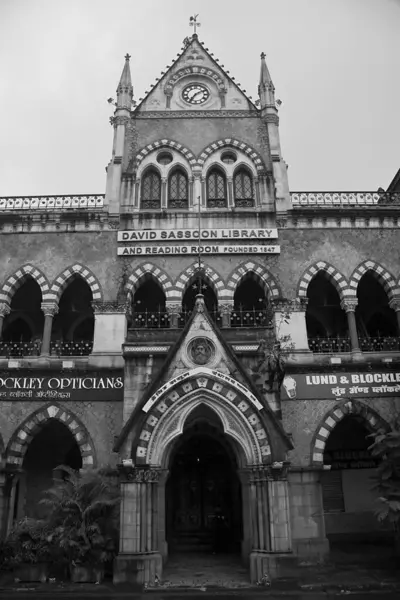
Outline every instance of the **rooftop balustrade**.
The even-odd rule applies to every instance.
[[[0,197],[0,211],[6,212],[9,211],[23,211],[25,210],[52,211],[72,209],[96,209],[103,208],[104,204],[105,195],[79,195],[35,196],[26,196]]]
[[[292,192],[291,197],[293,208],[297,208],[305,206],[320,207],[363,207],[384,206],[396,204],[400,205],[400,193],[374,192]]]

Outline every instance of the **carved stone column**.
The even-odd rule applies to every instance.
[[[400,336],[400,296],[396,296],[391,299],[389,303],[389,307],[396,312],[396,315],[398,327],[398,331],[397,335]]]
[[[167,179],[163,177],[161,181],[161,209],[166,209],[167,207]]]
[[[4,321],[5,317],[9,314],[11,310],[9,305],[5,303],[0,303],[0,339],[2,338],[2,334]]]
[[[179,324],[179,316],[181,312],[181,304],[173,301],[166,301],[166,310],[170,318],[170,327],[175,329],[178,328]]]
[[[352,352],[360,352],[358,336],[357,328],[356,323],[355,312],[358,302],[358,298],[346,298],[342,300],[340,305],[343,310],[345,310],[347,318],[350,338]]]
[[[255,206],[257,206],[257,207],[261,205],[260,194],[260,182],[258,177],[257,176],[254,180],[255,196]]]
[[[41,349],[41,356],[48,356],[50,353],[50,347],[52,327],[53,320],[54,316],[58,313],[58,304],[55,302],[42,302],[41,307],[44,314],[44,322],[43,335]]]
[[[219,310],[221,314],[222,320],[222,327],[230,327],[231,325],[231,314],[233,310],[233,302],[221,302],[219,305]]]
[[[158,482],[160,478],[161,470],[147,466],[141,468],[119,465],[121,485],[120,536],[120,544],[119,553],[114,564],[114,583],[130,582],[142,584],[155,582],[156,576],[161,579],[162,573],[162,559],[159,547],[158,527],[159,523],[158,512]]]
[[[229,208],[234,207],[235,203],[233,185],[233,177],[227,177],[227,205]]]

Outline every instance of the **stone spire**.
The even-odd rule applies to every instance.
[[[263,51],[261,54],[261,61],[260,78],[258,90],[260,101],[260,107],[264,108],[268,106],[275,106],[275,90],[265,59],[266,55]]]
[[[132,104],[133,90],[130,68],[130,55],[126,54],[125,58],[125,62],[119,83],[117,89],[117,108],[127,108],[130,110]]]

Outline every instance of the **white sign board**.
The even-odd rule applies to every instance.
[[[139,255],[143,256],[156,255],[177,255],[210,254],[223,254],[227,255],[240,254],[280,254],[280,246],[276,245],[216,245],[212,244],[199,246],[195,245],[158,245],[144,246],[136,244],[131,246],[119,246],[116,253],[120,256],[126,256]]]
[[[117,238],[118,242],[139,242],[160,241],[164,242],[168,241],[177,242],[181,242],[195,240],[199,240],[199,229],[147,229],[141,230],[131,230],[119,231]],[[276,228],[255,228],[253,229],[201,229],[200,234],[200,239],[209,241],[219,239],[237,239],[253,241],[257,241],[271,239],[275,239],[279,236]]]

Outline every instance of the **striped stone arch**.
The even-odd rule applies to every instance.
[[[195,156],[188,148],[176,141],[168,139],[161,139],[149,144],[140,150],[136,156],[134,165],[136,169],[141,162],[148,154],[157,149],[168,148],[175,150],[182,154],[187,160],[191,166],[195,165],[197,161]]]
[[[356,268],[353,272],[350,279],[350,286],[354,295],[356,295],[358,286],[361,279],[364,274],[370,271],[374,274],[385,290],[390,300],[395,295],[400,294],[400,290],[396,283],[395,279],[389,271],[376,262],[371,260],[366,260],[358,266]]]
[[[197,367],[169,381],[152,395],[142,408],[145,418],[141,430],[132,447],[136,465],[147,464],[160,465],[164,454],[164,450],[175,437],[182,433],[184,423],[189,413],[200,404],[206,404],[219,415],[224,426],[224,432],[232,435],[244,448],[248,465],[272,462],[272,450],[264,421],[261,402],[247,388],[229,376],[205,367]]]
[[[59,301],[63,292],[67,286],[71,278],[78,276],[82,278],[89,286],[92,292],[93,301],[102,301],[103,296],[100,283],[91,270],[78,263],[77,263],[67,268],[59,275],[53,281],[48,299],[52,301]]]
[[[320,272],[325,272],[328,278],[335,287],[341,299],[351,296],[355,296],[355,292],[351,289],[347,280],[335,267],[324,261],[320,261],[315,264],[308,267],[302,276],[299,282],[297,292],[299,298],[306,298],[308,287],[312,279]]]
[[[206,276],[215,289],[218,301],[227,296],[226,286],[219,274],[211,267],[202,263],[201,265]],[[179,276],[175,283],[180,300],[181,300],[189,282],[197,270],[197,261],[185,269]]]
[[[198,164],[202,166],[210,155],[219,149],[227,146],[238,149],[247,155],[253,162],[258,172],[262,172],[265,170],[265,166],[260,154],[253,149],[249,144],[233,138],[225,138],[212,143],[202,150],[198,158]]]
[[[48,300],[49,290],[50,287],[48,281],[43,272],[30,264],[28,264],[21,267],[13,274],[8,277],[0,290],[0,302],[10,304],[13,296],[18,289],[26,280],[29,277],[33,278],[38,284],[41,290],[42,296],[42,301]]]
[[[233,301],[235,291],[243,277],[249,273],[251,273],[258,277],[264,284],[268,291],[270,300],[276,299],[282,296],[280,287],[273,275],[262,265],[256,262],[250,260],[238,265],[230,275],[227,284],[227,288],[229,295],[227,299]]]
[[[151,263],[144,263],[136,268],[130,276],[127,282],[126,287],[128,294],[133,295],[137,289],[138,285],[146,275],[152,275],[160,284],[165,294],[167,300],[173,299],[174,293],[172,282],[168,275],[161,269],[157,266]]]
[[[56,403],[52,403],[35,411],[21,424],[10,438],[5,455],[7,462],[16,465],[21,466],[26,452],[30,443],[35,436],[49,420],[56,419],[65,425],[69,430],[75,439],[81,453],[83,467],[89,467],[96,466],[96,458],[93,441],[86,428],[78,418],[69,410],[60,406]]]
[[[390,429],[389,424],[374,410],[368,406],[357,400],[350,400],[346,399],[342,403],[338,404],[327,413],[318,427],[314,435],[311,446],[311,465],[323,465],[323,455],[328,438],[335,426],[347,415],[358,415],[364,419],[366,427],[372,432],[377,431],[382,429],[386,431]]]

